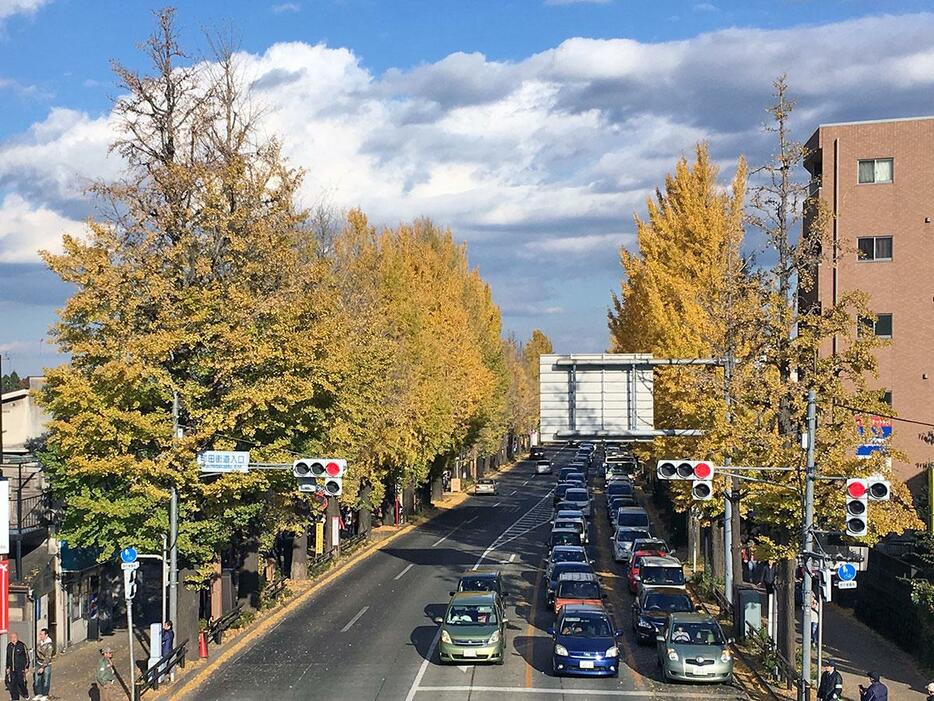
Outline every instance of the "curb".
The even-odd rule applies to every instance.
[[[324,587],[361,561],[392,541],[431,521],[445,512],[460,505],[470,497],[471,493],[464,491],[457,494],[441,506],[434,507],[438,512],[426,518],[407,523],[397,531],[362,549],[330,570],[307,589],[297,595],[236,640],[202,669],[195,672],[178,687],[165,687],[154,694],[152,698],[182,698],[208,679],[234,657],[254,642],[262,635],[276,626],[296,609]],[[497,472],[510,469],[522,460],[518,460],[501,467]]]

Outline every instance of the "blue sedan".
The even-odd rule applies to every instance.
[[[612,620],[602,606],[588,605],[570,605],[563,607],[554,628],[549,630],[553,637],[553,671],[555,675],[610,676],[618,676],[619,666],[619,652],[616,642],[621,632],[614,629]]]

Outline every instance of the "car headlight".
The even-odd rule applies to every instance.
[[[488,645],[492,645],[497,644],[500,640],[500,631],[496,630],[490,637],[487,642]]]
[[[721,662],[722,662],[726,663],[730,661],[732,656],[730,651],[725,649],[722,653],[720,658]]]
[[[452,644],[452,640],[447,630],[442,629],[441,637],[441,641],[446,644]]]
[[[618,657],[618,649],[616,646],[612,646],[606,651],[605,656],[607,658],[614,658]]]
[[[676,661],[678,661],[679,658],[677,652],[673,649],[668,649],[667,653],[669,660]]]
[[[554,649],[554,654],[558,656],[568,656],[568,652],[565,646],[559,644],[555,644]]]

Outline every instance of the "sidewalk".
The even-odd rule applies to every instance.
[[[53,660],[52,669],[51,698],[67,701],[84,701],[88,699],[99,701],[95,680],[97,665],[100,658],[99,649],[108,645],[114,649],[113,661],[119,679],[124,685],[124,689],[128,690],[129,664],[129,639],[127,631],[123,629],[102,637],[101,641],[86,641],[73,646],[63,653],[58,653]],[[137,673],[145,668],[148,658],[148,631],[137,631],[134,648],[136,657]],[[30,692],[32,687],[30,678]]]
[[[893,701],[923,701],[926,697],[924,687],[933,679],[927,679],[911,656],[855,618],[851,610],[829,604],[824,606],[824,656],[835,660],[844,679],[844,699],[859,700],[858,685],[868,685],[866,674],[869,670],[878,672],[888,689],[889,699]]]

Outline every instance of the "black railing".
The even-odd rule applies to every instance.
[[[211,620],[206,631],[206,636],[217,644],[222,644],[223,636],[224,632],[233,627],[242,615],[242,604],[239,604],[230,611],[219,618]]]
[[[269,582],[265,588],[264,593],[265,597],[270,601],[274,601],[285,591],[287,578],[279,577]]]
[[[188,640],[185,640],[167,655],[163,657],[152,667],[141,673],[135,682],[136,698],[141,698],[146,691],[158,689],[160,684],[176,667],[184,668],[186,659]]]

